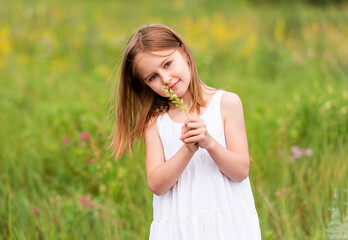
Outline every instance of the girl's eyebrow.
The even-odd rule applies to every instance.
[[[164,63],[165,62],[171,57],[171,55],[169,56],[162,61],[159,65],[160,66],[162,66]],[[146,79],[151,75],[153,74],[153,72],[151,73],[144,78],[145,79]]]

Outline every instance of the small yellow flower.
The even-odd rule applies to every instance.
[[[187,117],[188,119],[189,117],[187,113],[187,109],[184,105],[183,99],[179,99],[175,93],[174,90],[171,89],[167,86],[163,86],[162,89],[166,94],[169,99],[170,100],[174,103],[176,107],[178,107],[180,112],[183,111],[184,111]]]

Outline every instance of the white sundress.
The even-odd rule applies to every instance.
[[[229,239],[244,240],[248,240],[261,239],[259,222],[250,185],[249,178],[239,183],[235,182],[224,176],[208,153],[205,149],[199,148],[183,172],[178,181],[170,190],[161,196],[153,195],[153,219],[150,229],[149,240],[225,240]],[[157,118],[157,126],[164,150],[166,160],[170,159],[180,148],[183,144],[179,139],[181,133],[182,123],[173,122],[166,112]],[[204,121],[210,135],[219,142],[222,146],[226,147],[224,129],[220,111],[220,105],[221,97],[224,91],[220,90],[215,93],[210,102],[208,107],[201,117]]]

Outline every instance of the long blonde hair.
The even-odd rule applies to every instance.
[[[159,24],[149,24],[142,28],[131,36],[125,49],[122,62],[120,79],[117,96],[113,102],[116,115],[114,129],[111,136],[112,140],[110,147],[113,149],[113,153],[117,159],[127,151],[131,152],[134,139],[142,139],[144,129],[151,118],[156,117],[169,109],[168,99],[160,96],[147,86],[142,78],[137,75],[136,68],[136,56],[140,53],[172,49],[181,48],[186,55],[191,72],[191,80],[188,88],[193,98],[193,103],[190,109],[190,113],[196,110],[199,115],[201,105],[205,107],[206,103],[204,100],[202,88],[203,84],[199,78],[196,66],[191,52],[185,40],[176,32],[167,26]]]

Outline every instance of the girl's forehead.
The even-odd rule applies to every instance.
[[[137,72],[141,75],[145,75],[152,71],[156,68],[161,66],[161,65],[164,60],[173,56],[177,56],[177,54],[180,54],[180,51],[176,49],[169,49],[165,50],[147,52],[140,52],[136,57],[134,63],[135,61],[135,68]]]

